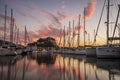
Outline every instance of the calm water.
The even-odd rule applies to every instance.
[[[42,56],[39,54],[33,54],[35,55],[26,56],[22,57],[24,56],[6,57],[0,57],[0,80],[120,80],[120,60],[98,60],[94,58],[87,58],[83,56],[61,55],[54,55]]]

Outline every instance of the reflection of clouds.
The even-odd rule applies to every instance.
[[[14,77],[16,72],[16,80],[21,80],[23,76],[23,66],[24,66],[24,60],[25,60],[25,65],[26,66],[25,69],[26,69],[25,73],[24,73],[24,80],[73,80],[74,78],[75,80],[85,80],[85,79],[90,79],[90,80],[97,80],[97,79],[101,79],[101,80],[109,80],[110,78],[113,77],[114,74],[115,79],[119,80],[119,77],[120,77],[119,74],[116,73],[114,72],[112,72],[113,68],[116,68],[117,67],[119,69],[119,61],[115,61],[114,64],[112,64],[113,60],[110,62],[108,60],[107,61],[102,61],[102,63],[101,63],[101,61],[97,61],[97,64],[93,64],[93,63],[91,64],[91,62],[89,63],[89,61],[87,62],[87,60],[85,61],[84,60],[79,60],[74,58],[71,58],[71,57],[63,57],[63,56],[58,56],[56,58],[55,64],[49,64],[49,65],[45,64],[42,63],[39,65],[39,64],[37,64],[36,60],[33,60],[33,59],[25,59],[24,58],[17,61],[16,64],[11,65],[11,68],[8,68],[9,66],[7,65],[3,67],[3,80],[6,80],[8,76],[8,69],[12,69],[10,71],[11,71],[9,76],[10,76],[10,80],[15,80]],[[2,66],[0,65],[0,72],[2,71]],[[105,69],[107,65],[107,69]],[[111,67],[108,67],[108,66],[111,66]],[[16,67],[16,70],[15,70],[15,67]],[[112,70],[111,70],[111,67],[112,67]],[[1,75],[0,75],[0,78],[1,78]],[[98,62],[100,63],[98,64]],[[108,71],[107,69],[109,69]],[[111,75],[110,73],[112,73]],[[119,70],[118,70],[119,73]],[[102,65],[101,65],[102,64]],[[0,73],[1,74],[1,73]],[[117,76],[116,76],[117,75]],[[86,77],[86,78],[85,78]]]

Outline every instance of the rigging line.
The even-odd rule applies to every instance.
[[[117,26],[119,16],[120,10],[120,4],[119,6],[118,4],[119,8],[116,21],[113,33],[113,37],[114,37],[116,28]]]
[[[97,33],[99,28],[102,17],[105,5],[106,1],[106,0],[104,2],[104,4],[102,10],[99,21],[97,27],[96,33],[95,33],[93,45],[96,41]]]

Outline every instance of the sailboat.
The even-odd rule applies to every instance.
[[[14,55],[16,55],[17,54],[15,50],[15,44],[12,43],[13,34],[12,36],[13,32],[13,29],[12,31],[14,23],[13,18],[13,10],[11,8],[11,20],[10,33],[10,40],[9,44],[6,45],[6,40],[5,42],[6,34],[6,23],[7,9],[7,5],[5,5],[5,18],[4,31],[4,41],[2,47],[0,49],[0,56]]]
[[[75,49],[75,54],[84,55],[86,54],[85,45],[85,7],[84,9],[84,46],[82,46],[84,47],[80,46],[80,41],[79,43],[80,39],[80,29],[78,29],[78,46],[76,50]],[[79,17],[79,22],[78,26],[80,27],[80,14]]]
[[[116,44],[109,44],[109,41],[113,42],[111,41],[116,40],[120,40],[120,37],[116,37],[118,38],[114,37],[116,26],[117,28],[117,24],[120,11],[120,5],[117,6],[119,7],[116,21],[114,30],[113,35],[113,37],[109,37],[109,12],[110,0],[108,0],[108,4],[107,11],[108,9],[107,14],[107,45],[106,46],[96,47],[96,52],[97,58],[120,58],[120,44],[114,45]]]
[[[100,24],[103,12],[105,5],[106,0],[104,2],[104,3],[101,14],[100,18],[98,23],[96,33],[94,30],[94,40],[92,45],[94,46],[88,47],[86,49],[86,56],[96,56],[96,47],[98,46],[95,45],[96,41],[97,34]]]

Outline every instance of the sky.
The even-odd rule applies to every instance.
[[[9,32],[11,8],[13,9],[13,15],[15,20],[15,24],[20,31],[20,37],[23,41],[24,35],[24,27],[26,26],[28,32],[30,37],[31,42],[32,42],[40,38],[41,37],[48,37],[48,36],[56,38],[57,42],[61,38],[59,37],[64,35],[60,34],[60,30],[65,28],[66,32],[69,30],[69,20],[71,23],[71,28],[72,28],[73,19],[75,23],[74,22],[75,28],[74,33],[76,33],[75,38],[76,42],[77,40],[77,32],[79,28],[81,33],[80,32],[81,40],[80,38],[81,44],[82,46],[83,42],[83,32],[84,27],[83,18],[84,9],[85,7],[86,11],[85,15],[86,19],[86,41],[88,43],[93,42],[94,34],[94,30],[96,30],[100,16],[101,12],[104,2],[104,0],[0,0],[0,35],[1,39],[3,37],[3,33],[4,19],[5,5],[7,5],[7,36],[9,39]],[[106,27],[105,23],[106,17],[106,12],[105,12],[101,22],[100,28],[98,32],[98,36],[97,39],[98,44],[104,44],[106,41],[106,31],[105,33]],[[117,11],[117,7],[116,9],[112,9],[112,11],[115,13],[113,14],[116,18]],[[120,3],[120,0],[111,0],[111,3]],[[78,24],[79,16],[80,14],[80,29],[78,25]],[[88,34],[90,34],[90,41],[88,41]],[[73,34],[71,29],[71,33],[69,31],[69,35]],[[115,18],[113,17],[113,19],[115,23]]]

